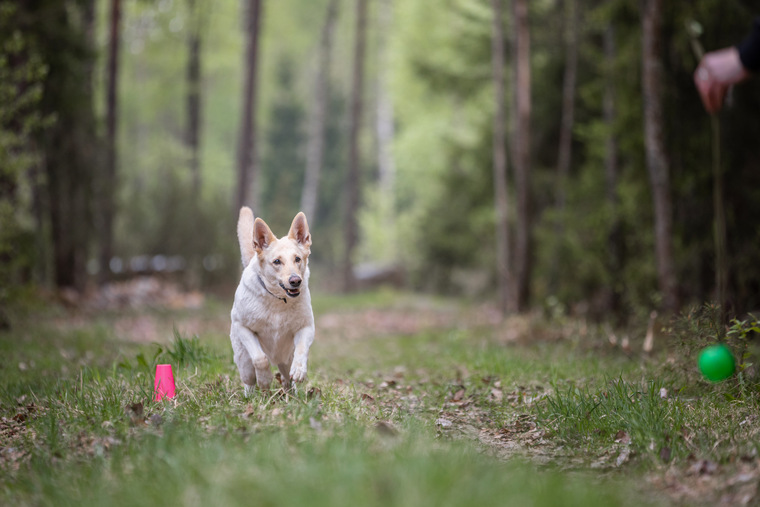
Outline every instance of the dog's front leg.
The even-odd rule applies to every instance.
[[[314,339],[315,333],[315,329],[313,325],[308,327],[303,328],[296,333],[294,337],[294,350],[293,361],[290,368],[290,378],[295,382],[301,382],[306,379],[308,355],[309,351]]]
[[[261,347],[257,336],[247,328],[239,324],[236,329],[237,335],[247,351],[255,370],[256,378],[256,382],[262,390],[269,390],[273,377],[270,366],[269,360]]]
[[[241,379],[245,387],[245,395],[249,396],[255,388],[256,380],[256,375],[253,363],[243,342],[248,336],[240,336],[244,327],[238,323],[233,322],[230,333],[231,342],[234,354],[233,359],[238,368]]]

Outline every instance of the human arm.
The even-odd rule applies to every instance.
[[[721,110],[726,93],[731,86],[750,77],[751,73],[760,70],[760,17],[754,21],[752,30],[742,43],[734,47],[730,47],[706,53],[701,60],[699,65],[694,74],[694,80],[705,108],[710,113],[715,113]]]

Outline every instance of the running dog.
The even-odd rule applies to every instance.
[[[237,229],[244,271],[236,291],[231,314],[230,337],[236,363],[247,395],[251,393],[257,383],[261,390],[268,390],[273,378],[271,365],[278,368],[284,388],[290,387],[291,382],[301,382],[306,379],[308,354],[316,333],[308,284],[309,275],[308,258],[310,254],[311,238],[305,215],[300,211],[293,220],[287,237],[276,238],[262,218],[255,218],[250,208],[241,207]]]

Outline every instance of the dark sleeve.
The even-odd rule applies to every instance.
[[[745,39],[737,47],[742,64],[749,72],[756,72],[760,71],[760,16],[754,20],[751,31]]]

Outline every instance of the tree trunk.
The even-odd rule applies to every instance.
[[[325,21],[322,30],[321,39],[315,72],[314,100],[309,120],[305,175],[301,203],[301,209],[306,215],[312,227],[316,222],[316,217],[321,169],[323,161],[326,124],[326,114],[329,91],[330,60],[332,49],[333,35],[338,5],[337,0],[331,0],[328,6]]]
[[[517,200],[516,232],[515,237],[516,298],[517,309],[521,311],[528,307],[530,296],[531,248],[532,246],[531,233],[530,163],[531,95],[530,46],[530,35],[527,0],[513,0],[513,12],[515,27],[514,61],[515,67],[515,102],[516,120],[513,135],[513,146]]]
[[[608,264],[607,268],[610,275],[610,286],[607,292],[607,307],[611,314],[618,314],[621,308],[621,272],[623,265],[623,249],[622,234],[618,206],[618,147],[615,129],[617,115],[616,106],[616,94],[613,67],[616,56],[616,50],[614,26],[610,23],[605,31],[603,42],[605,65],[605,80],[603,102],[603,115],[606,132],[604,163],[605,171],[605,196],[611,218],[607,241],[608,247]]]
[[[201,22],[201,12],[198,4],[199,0],[188,0],[188,4],[190,16],[190,29],[188,39],[187,92],[187,131],[186,140],[190,153],[190,166],[192,181],[192,189],[194,198],[199,197],[200,187],[200,162],[199,158],[200,146],[201,100],[201,47],[202,43],[200,30]]]
[[[577,81],[578,51],[578,25],[579,7],[576,0],[565,0],[565,29],[564,33],[565,55],[565,65],[563,79],[563,85],[562,106],[557,167],[558,178],[557,205],[561,215],[564,211],[566,198],[566,182],[571,164],[572,152],[572,133],[574,122],[576,85]]]
[[[249,205],[256,212],[256,198],[255,198],[257,178],[256,133],[255,123],[256,111],[258,41],[261,21],[261,0],[248,0],[245,18],[246,48],[244,67],[243,105],[238,148],[238,181],[235,216],[243,205]]]
[[[355,44],[354,53],[352,94],[349,133],[349,149],[348,172],[346,181],[345,234],[345,247],[343,267],[343,285],[345,291],[353,291],[357,287],[353,272],[353,253],[356,246],[358,235],[357,217],[360,185],[360,159],[359,146],[362,117],[362,99],[364,72],[364,59],[366,31],[366,13],[367,9],[366,0],[357,0]]]
[[[121,0],[111,0],[107,70],[106,115],[105,165],[99,198],[100,202],[100,220],[101,224],[99,262],[100,267],[99,280],[102,284],[110,279],[110,260],[113,255],[113,225],[116,204],[115,199],[117,164],[118,94],[118,84],[120,56],[119,52],[121,35]]]
[[[499,308],[503,315],[512,309],[513,303],[510,294],[511,278],[509,248],[509,200],[507,170],[506,135],[505,78],[505,57],[502,6],[501,0],[492,0],[493,19],[492,32],[492,77],[494,90],[495,110],[493,121],[493,172],[496,224],[497,283],[499,294]]]
[[[555,238],[564,238],[567,186],[572,157],[572,133],[574,125],[575,101],[577,78],[578,56],[578,27],[579,7],[576,0],[565,0],[565,25],[562,39],[565,47],[565,65],[563,79],[562,105],[558,151],[556,193],[556,204],[557,216],[555,226]],[[559,273],[563,271],[561,264],[561,253],[558,241],[552,265],[552,284],[557,284]]]
[[[58,20],[59,27],[39,48],[48,67],[44,82],[41,104],[43,116],[55,115],[55,122],[43,133],[41,144],[44,150],[44,160],[47,182],[53,252],[54,283],[57,287],[83,290],[86,280],[86,260],[92,234],[92,219],[91,206],[93,194],[92,186],[97,149],[93,105],[90,85],[93,49],[87,34],[87,18],[92,7],[85,5],[83,19],[72,19],[75,13],[67,9],[65,4],[53,4],[38,7],[46,18]]]
[[[392,25],[393,9],[392,0],[381,0],[378,7],[379,11],[378,15],[380,20],[378,47],[378,77],[377,100],[377,113],[376,124],[378,143],[378,154],[379,182],[380,188],[386,202],[392,203],[395,174],[395,166],[392,154],[392,146],[394,135],[394,112],[389,89],[389,71],[390,67],[388,55],[389,51],[387,35]],[[387,217],[388,221],[393,219],[392,213]],[[389,211],[393,209],[391,205]]]
[[[664,147],[662,90],[661,35],[663,0],[642,0],[642,86],[644,105],[644,136],[647,164],[653,195],[655,219],[655,242],[659,289],[662,296],[662,303],[665,310],[675,312],[679,305],[675,272],[672,251],[672,205],[670,191],[669,169]]]

